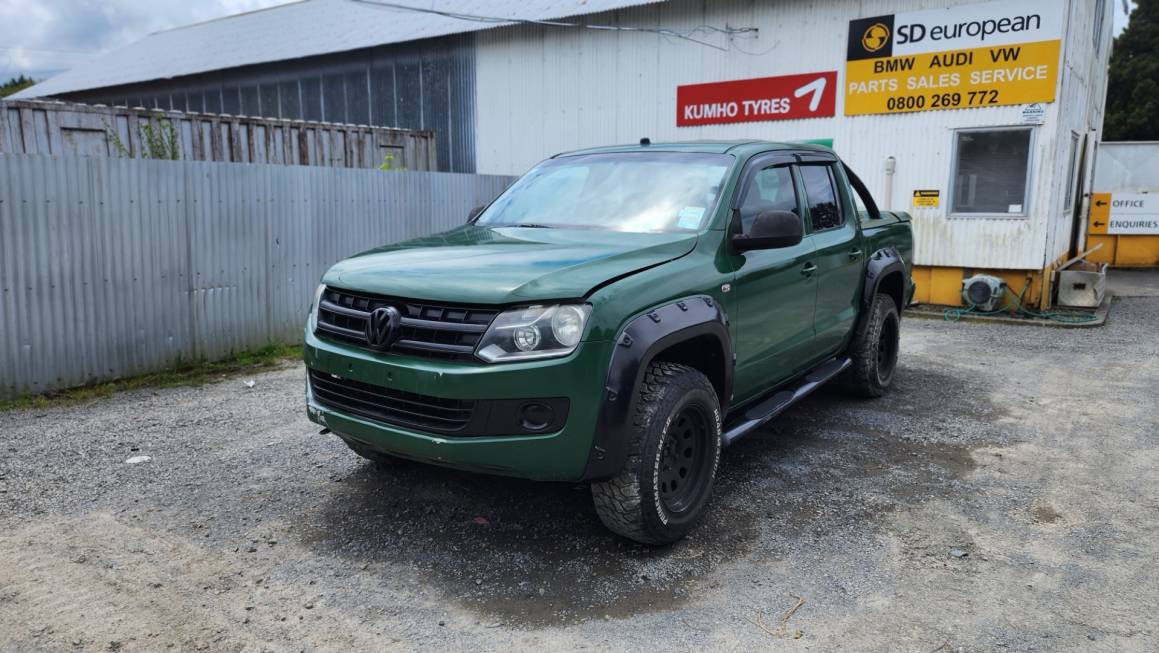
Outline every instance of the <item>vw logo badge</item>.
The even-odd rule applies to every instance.
[[[387,349],[397,337],[401,318],[400,312],[393,306],[379,307],[371,312],[367,320],[365,333],[368,344],[372,347],[378,349]]]

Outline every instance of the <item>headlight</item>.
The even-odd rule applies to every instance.
[[[506,311],[500,314],[480,340],[477,350],[478,356],[488,362],[524,360],[564,356],[575,350],[582,338],[591,307],[586,304],[566,304],[568,305],[533,306]]]
[[[325,285],[319,285],[316,289],[308,317],[307,330],[310,332],[314,332],[317,326],[320,303],[325,289]]]

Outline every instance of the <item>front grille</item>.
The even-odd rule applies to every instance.
[[[386,351],[447,360],[471,360],[477,343],[498,311],[494,309],[454,305],[445,305],[391,298],[327,287],[323,293],[319,308],[317,332],[319,336],[369,349],[365,331],[369,314],[377,308],[393,306],[402,314],[399,336]]]
[[[309,377],[314,397],[321,404],[359,416],[390,424],[417,428],[444,433],[454,433],[462,430],[471,421],[477,403],[473,400],[447,399],[392,389],[343,378],[315,370],[309,370]]]

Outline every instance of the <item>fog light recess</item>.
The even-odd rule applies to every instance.
[[[554,415],[552,408],[545,404],[537,402],[529,402],[521,406],[520,410],[521,424],[522,428],[528,431],[541,431],[547,428],[552,422]]]

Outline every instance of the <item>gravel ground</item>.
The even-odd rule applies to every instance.
[[[1105,328],[1065,330],[907,319],[897,389],[881,401],[859,401],[826,389],[725,453],[710,515],[690,539],[667,549],[648,549],[618,539],[601,529],[585,486],[521,482],[407,464],[386,471],[359,460],[332,436],[322,436],[303,416],[303,368],[298,364],[257,376],[252,389],[236,378],[203,387],[128,393],[80,406],[0,413],[0,650],[337,650],[459,651],[564,650],[1131,651],[1159,651],[1158,478],[1159,297],[1118,299]]]

